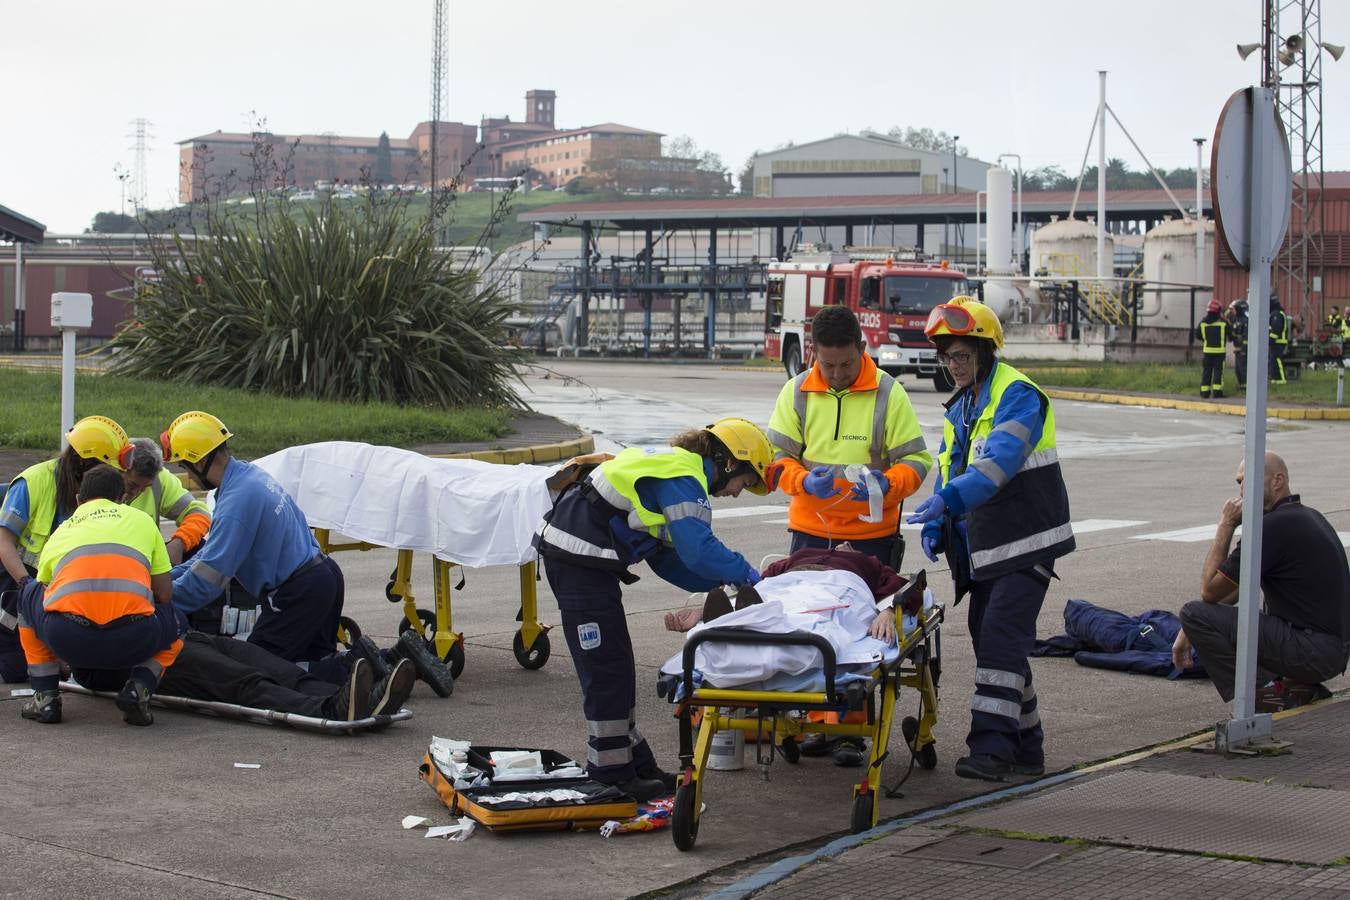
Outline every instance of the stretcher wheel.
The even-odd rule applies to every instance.
[[[385,587],[384,592],[387,600],[394,603],[402,602],[403,598],[393,591],[397,582],[398,571],[396,567],[391,573],[388,581]]]
[[[930,743],[919,749],[914,748],[919,730],[919,724],[917,719],[911,716],[903,719],[901,725],[902,733],[914,756],[915,760],[920,767],[926,770],[933,770],[937,764],[937,757],[934,743]]]
[[[550,655],[550,644],[547,634],[543,633],[538,634],[533,645],[528,651],[524,646],[522,635],[518,630],[513,637],[512,648],[516,659],[520,666],[528,670],[536,670],[542,668],[548,660]]]
[[[362,632],[358,624],[352,619],[342,615],[339,619],[339,625],[340,631],[339,636],[346,647],[350,648],[361,637]]]
[[[691,784],[680,784],[677,790],[671,816],[671,825],[672,837],[678,850],[687,851],[692,849],[696,840],[699,826],[696,804],[696,785]]]
[[[780,743],[779,749],[784,759],[790,764],[795,765],[799,763],[801,758],[801,752],[799,743],[794,736],[789,736]]]
[[[442,658],[449,668],[453,678],[458,680],[465,666],[465,653],[461,641],[456,640],[448,651]],[[436,627],[436,617],[433,611],[421,608],[417,608],[416,612],[422,626],[421,631],[429,649],[435,652],[434,641],[426,638],[425,635],[434,634]],[[412,625],[405,615],[401,621],[398,630],[400,635],[410,629]]]
[[[877,792],[869,791],[865,794],[859,794],[854,797],[851,819],[851,833],[856,834],[869,830],[873,827],[873,814],[877,800]]]

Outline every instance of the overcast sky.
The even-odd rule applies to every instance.
[[[956,133],[972,156],[992,161],[1000,153],[1020,153],[1026,169],[1055,164],[1077,173],[1095,110],[1098,68],[1108,70],[1108,102],[1157,167],[1194,166],[1194,136],[1210,137],[1223,102],[1235,90],[1259,80],[1259,53],[1241,63],[1234,45],[1259,40],[1261,0],[953,0],[860,2],[700,0],[655,4],[599,0],[559,3],[542,0],[451,0],[446,119],[476,123],[483,114],[523,116],[526,89],[555,89],[559,127],[612,121],[690,138],[737,171],[752,152],[862,129],[909,125]],[[0,203],[62,232],[83,231],[98,210],[118,210],[121,194],[114,166],[134,167],[132,119],[150,120],[148,206],[176,204],[179,141],[216,130],[247,131],[259,116],[273,132],[405,136],[429,115],[432,0],[232,0],[225,2],[57,0],[7,5],[0,20],[0,74],[6,87],[0,107]],[[1350,57],[1337,64],[1324,55],[1324,152],[1326,169],[1350,169]],[[1323,40],[1350,44],[1350,1],[1323,2]],[[1142,169],[1142,162],[1113,124],[1107,151]]]

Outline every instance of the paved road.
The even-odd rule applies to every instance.
[[[183,896],[364,896],[376,891],[402,896],[630,896],[714,872],[708,885],[731,880],[738,860],[843,830],[849,818],[849,775],[820,760],[774,765],[767,784],[755,769],[712,775],[704,794],[708,805],[695,854],[678,854],[665,833],[604,839],[595,834],[499,836],[481,832],[462,845],[431,841],[397,827],[406,813],[448,820],[431,791],[416,779],[416,766],[430,735],[547,747],[584,755],[579,693],[561,634],[546,668],[523,672],[510,655],[518,588],[513,570],[471,570],[455,601],[456,625],[468,635],[468,665],[452,699],[439,701],[420,685],[411,705],[418,717],[379,736],[331,739],[162,712],[152,729],[125,728],[110,703],[70,697],[64,725],[46,729],[18,720],[16,701],[0,704],[0,753],[14,762],[1,841],[12,861],[0,884],[5,893],[155,893]],[[1061,401],[1055,406],[1080,549],[1063,563],[1040,620],[1042,634],[1059,632],[1064,601],[1077,596],[1128,612],[1176,607],[1197,592],[1199,563],[1242,450],[1241,419]],[[703,366],[566,361],[525,376],[529,403],[595,431],[599,445],[659,444],[679,430],[734,413],[765,423],[782,379],[777,373]],[[1208,683],[1181,683],[1084,669],[1065,659],[1035,662],[1050,767],[1061,768],[1196,731],[1226,715]],[[912,776],[901,799],[883,801],[883,818],[951,801],[981,788],[952,776],[949,765],[962,753],[973,664],[960,607],[946,627],[938,770]],[[1313,422],[1273,427],[1269,445],[1289,460],[1294,488],[1350,533],[1350,491],[1341,462],[1350,424]],[[660,613],[688,600],[647,573],[625,596],[639,664],[639,720],[662,760],[674,765],[676,727],[651,687],[655,669],[679,647],[660,627]],[[754,560],[786,548],[784,502],[778,496],[717,502],[715,524],[722,538]],[[381,596],[393,553],[339,555],[347,578],[348,611],[384,643],[394,638],[398,612]],[[942,399],[928,383],[907,383],[927,436],[936,449]],[[430,566],[419,560],[414,585],[430,606]],[[894,756],[883,776],[889,784],[904,771]],[[543,618],[553,619],[552,600],[541,583]],[[261,762],[261,769],[234,769],[234,762]],[[906,569],[923,561],[915,546]],[[938,575],[939,599],[951,593]]]

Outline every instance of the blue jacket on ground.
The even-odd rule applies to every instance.
[[[1048,640],[1038,641],[1034,656],[1072,656],[1077,663],[1087,666],[1172,678],[1208,678],[1207,673],[1192,649],[1192,668],[1183,671],[1177,670],[1172,663],[1171,648],[1182,627],[1176,614],[1160,610],[1150,610],[1132,617],[1116,611],[1099,607],[1081,599],[1070,599],[1064,610],[1065,634]]]
[[[233,577],[252,595],[261,599],[321,552],[302,512],[283,488],[264,471],[244,461],[230,458],[217,491],[210,535],[192,560],[173,568],[173,604],[187,614],[197,611],[218,597]]]

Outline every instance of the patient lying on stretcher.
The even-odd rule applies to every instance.
[[[806,548],[767,566],[762,573],[766,579],[788,572],[848,570],[859,576],[871,591],[878,606],[878,611],[868,630],[870,636],[883,642],[894,643],[896,638],[893,607],[897,602],[907,614],[916,613],[922,604],[926,580],[922,572],[909,582],[875,558],[855,551],[845,542],[830,550]],[[702,607],[691,606],[665,615],[665,629],[676,632],[687,632],[701,622],[710,622],[728,613],[762,602],[760,592],[754,586],[740,586],[730,595],[721,587],[709,592]]]

